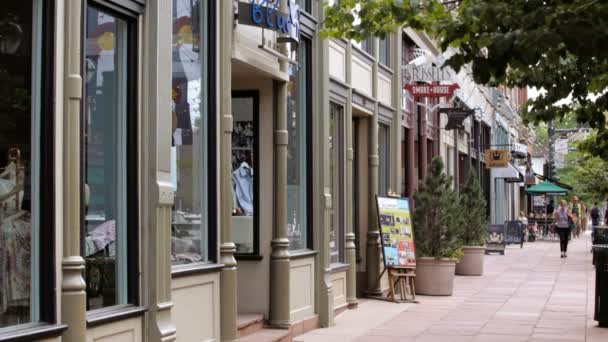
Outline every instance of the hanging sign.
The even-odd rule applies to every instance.
[[[507,167],[510,159],[510,151],[506,150],[485,150],[486,162],[486,167],[488,168]]]
[[[250,2],[239,1],[238,12],[238,18],[239,24],[258,27],[279,32],[283,34],[288,38],[287,42],[299,43],[300,27],[300,6],[293,0],[253,0]],[[279,10],[282,1],[287,1],[288,12],[286,13]],[[285,42],[285,38],[281,41]]]
[[[455,90],[460,88],[458,84],[442,85],[424,85],[410,84],[406,84],[403,88],[408,91],[414,96],[427,97],[451,97]]]
[[[393,267],[416,267],[415,248],[409,200],[406,198],[382,197],[378,196],[377,201],[379,225],[381,233],[381,240],[383,252],[384,265],[388,268]]]

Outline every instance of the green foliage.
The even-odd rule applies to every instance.
[[[459,210],[460,216],[457,220],[461,226],[459,230],[461,242],[465,246],[484,246],[486,239],[487,231],[486,200],[475,172],[471,170],[466,182],[460,190],[459,196]]]
[[[589,204],[595,201],[601,202],[605,200],[608,195],[608,162],[597,156],[592,156],[577,149],[566,154],[566,166],[562,169],[558,170],[558,174],[560,181],[573,187],[572,194],[576,195],[584,202]],[[595,136],[590,136],[587,141],[593,141]]]
[[[417,255],[422,257],[451,258],[459,259],[461,253],[461,248],[458,231],[459,226],[455,222],[459,209],[456,193],[451,189],[452,179],[443,172],[444,167],[441,157],[435,156],[431,162],[428,175],[420,185],[418,191],[414,194],[415,208],[413,215],[414,230]]]
[[[535,123],[557,120],[572,112],[577,122],[598,130],[596,140],[580,147],[608,161],[608,131],[606,115],[608,108],[608,53],[608,1],[598,0],[462,0],[454,11],[448,8],[445,3],[455,3],[447,0],[344,0],[332,6],[327,5],[324,36],[352,38],[360,40],[371,35],[382,36],[403,26],[425,31],[434,37],[443,51],[453,47],[456,53],[445,62],[457,72],[462,66],[471,65],[476,83],[492,86],[503,85],[510,87],[533,87],[546,90],[525,106],[522,113],[526,122]]]

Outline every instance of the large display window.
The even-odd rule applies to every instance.
[[[330,263],[338,263],[344,261],[344,172],[344,108],[334,102],[330,103],[329,130],[330,134],[329,139],[329,149],[330,181],[329,188],[331,192],[332,200],[332,205],[330,211],[330,225],[329,229],[330,259]]]
[[[210,64],[213,60],[210,56],[211,37],[210,10],[211,2],[196,0],[173,0],[172,98],[172,114],[171,177],[175,194],[172,221],[171,259],[173,265],[211,262],[215,260],[215,245],[212,225],[215,218],[213,211],[215,200],[214,171],[211,165],[215,165],[213,149],[215,145],[214,114],[210,109],[213,105],[213,93],[209,83],[211,72]]]
[[[86,264],[86,279],[87,309],[91,310],[122,304],[136,304],[138,283],[138,191],[137,170],[138,160],[137,145],[136,71],[137,66],[135,33],[136,21],[132,18],[89,3],[86,9],[85,44],[84,48],[85,62],[84,78],[85,82],[84,108],[81,123],[83,127],[82,147],[83,151],[82,164],[83,189],[82,248]]]
[[[288,149],[287,160],[287,218],[288,237],[290,241],[290,250],[302,250],[311,248],[310,234],[308,217],[311,217],[309,209],[310,158],[310,115],[309,110],[311,101],[309,97],[310,47],[310,40],[302,39],[296,51],[298,64],[290,64],[289,70],[290,76],[288,87],[287,110]]]
[[[5,2],[0,17],[0,123],[0,218],[0,339],[28,323],[54,322],[54,295],[49,289],[54,287],[53,212],[54,195],[52,164],[53,157],[52,62],[52,24],[53,1],[25,0],[16,2]]]
[[[236,253],[241,256],[255,255],[259,254],[259,227],[258,207],[259,199],[258,195],[259,183],[258,169],[259,151],[259,94],[255,91],[233,92],[232,101],[233,122],[232,143],[232,185],[233,211],[232,224],[233,240],[236,246]]]
[[[379,122],[378,129],[378,150],[379,158],[378,181],[378,195],[387,195],[390,190],[390,126]]]

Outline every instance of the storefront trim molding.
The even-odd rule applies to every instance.
[[[41,323],[36,323],[29,325],[21,326],[17,329],[11,330],[5,333],[0,336],[0,342],[21,342],[39,340],[61,336],[68,328],[68,326],[64,324],[53,325]]]
[[[395,108],[393,108],[384,104],[380,103],[378,103],[378,109],[379,121],[386,124],[390,126],[392,123],[396,111]]]
[[[376,59],[371,55],[364,51],[356,45],[352,45],[352,56],[358,57],[366,62],[371,65],[375,63]],[[375,42],[376,41],[378,40],[374,38]]]
[[[360,106],[374,113],[376,112],[376,105],[377,101],[371,97],[360,92],[355,89],[353,89],[352,96],[352,103]]]
[[[290,259],[292,260],[297,259],[301,259],[315,256],[319,253],[318,252],[317,250],[302,250],[298,251],[290,251]]]
[[[199,263],[197,264],[190,264],[173,266],[172,269],[171,275],[173,279],[181,277],[189,276],[199,274],[203,274],[216,272],[221,270],[224,266],[223,264],[209,263]]]
[[[329,96],[330,94],[330,100],[340,105],[345,106],[348,100],[350,87],[349,85],[330,76],[330,81],[329,85],[330,91]]]
[[[89,328],[119,321],[134,317],[142,316],[148,311],[147,307],[140,306],[126,305],[116,306],[105,309],[96,310],[87,312],[87,327]]]
[[[301,10],[300,13],[300,25],[301,34],[305,34],[311,37],[315,35],[316,30],[318,23],[316,19],[310,14],[305,12],[306,11]]]

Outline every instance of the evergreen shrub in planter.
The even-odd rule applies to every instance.
[[[452,188],[452,179],[443,172],[443,161],[438,155],[431,162],[428,174],[414,195],[415,207],[413,215],[417,260],[416,278],[415,285],[417,294],[430,295],[451,295],[453,291],[455,264],[462,254],[457,222],[456,218],[459,208],[457,195]]]
[[[472,170],[459,194],[459,210],[460,214],[459,218],[460,230],[459,228],[461,243],[463,246],[463,256],[456,266],[456,275],[479,276],[483,274],[483,270],[487,229],[486,202],[478,179]]]

